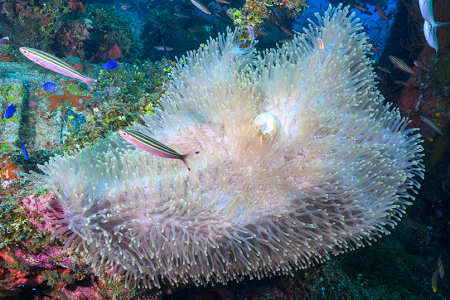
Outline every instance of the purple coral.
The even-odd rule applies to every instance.
[[[31,109],[37,109],[38,105],[35,99],[30,99],[28,102],[28,107]]]

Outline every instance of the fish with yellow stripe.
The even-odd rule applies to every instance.
[[[18,50],[26,57],[32,61],[48,69],[69,77],[81,80],[87,84],[93,91],[94,89],[92,84],[98,82],[96,79],[93,79],[83,75],[74,68],[65,62],[54,56],[40,50],[30,48],[26,47],[22,47]]]
[[[199,153],[199,151],[183,155],[170,148],[163,144],[144,134],[134,130],[128,129],[123,129],[118,131],[119,133],[125,140],[139,148],[155,155],[166,158],[175,159],[180,159],[187,167],[190,172],[190,169],[186,161],[188,157]]]

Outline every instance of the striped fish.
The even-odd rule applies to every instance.
[[[348,4],[353,8],[357,9],[361,11],[366,11],[369,9],[360,4],[354,1],[350,0],[351,1],[347,1],[347,5]]]
[[[377,3],[376,5],[376,9],[380,16],[386,20],[390,20],[389,19],[386,15],[380,3]]]
[[[430,69],[425,66],[421,61],[415,60],[414,63],[414,65],[421,69],[426,70],[424,71],[430,72]]]
[[[402,60],[398,58],[393,56],[389,56],[390,59],[392,63],[396,66],[401,70],[407,73],[409,73],[413,75],[416,75],[416,73]]]
[[[378,69],[384,72],[391,74],[391,70],[390,72],[387,68],[381,66],[377,66]]]
[[[420,115],[419,118],[420,116],[421,121],[427,125],[427,126],[435,132],[441,135],[445,135],[444,134],[437,124],[428,118],[424,116]]]
[[[203,12],[207,14],[211,14],[211,13],[206,6],[205,6],[200,2],[196,0],[191,0],[192,3]]]
[[[219,1],[215,1],[217,6],[219,9],[220,10],[225,13],[226,13],[226,12],[222,6]]]
[[[194,154],[198,154],[199,152],[192,153],[184,155],[179,153],[159,142],[144,134],[134,130],[126,129],[117,131],[125,140],[139,148],[155,155],[166,158],[175,159],[179,159],[187,166],[189,171],[191,171],[186,161],[186,158]]]
[[[39,50],[26,47],[21,47],[20,52],[26,57],[32,61],[48,69],[56,72],[66,76],[81,80],[87,84],[93,91],[94,89],[92,83],[98,82],[96,81],[98,80],[87,77],[83,75],[74,68],[68,64],[52,55]]]
[[[280,28],[283,32],[287,34],[287,35],[294,36],[294,33],[289,29],[283,26],[280,26]]]

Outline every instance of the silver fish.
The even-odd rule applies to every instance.
[[[419,0],[419,5],[421,13],[424,19],[430,23],[430,25],[434,28],[436,27],[450,24],[450,23],[447,23],[435,22],[433,14],[433,9],[432,0]]]
[[[437,37],[436,34],[436,27],[432,26],[432,24],[426,20],[424,22],[424,28],[423,26],[425,38],[430,47],[434,48],[436,51],[435,58],[436,58],[438,50],[439,50]]]

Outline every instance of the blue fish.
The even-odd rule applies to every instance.
[[[20,287],[21,290],[29,294],[34,295],[44,296],[52,298],[52,297],[46,294],[41,290],[32,286],[27,285],[23,284]]]
[[[121,64],[117,61],[109,61],[103,65],[103,68],[106,69],[114,69],[120,66]]]
[[[46,83],[42,85],[42,86],[46,92],[49,92],[54,90],[56,86],[54,83],[50,82],[46,82]]]
[[[14,105],[11,104],[6,110],[5,114],[5,118],[7,119],[11,118],[14,114],[16,110]]]
[[[21,142],[21,146],[23,151],[23,155],[26,161],[27,159],[28,161],[28,155],[25,147],[22,141]]]

